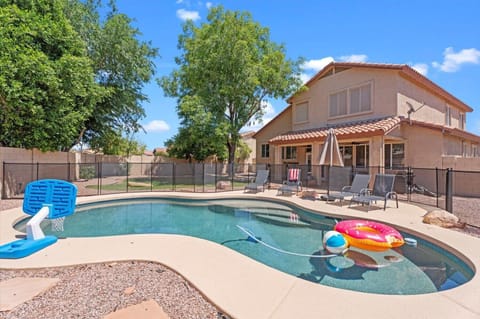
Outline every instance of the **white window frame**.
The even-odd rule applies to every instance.
[[[451,126],[451,108],[448,104],[446,107],[445,116],[445,125],[447,126]]]
[[[372,112],[373,108],[373,84],[371,81],[369,82],[354,86],[334,92],[329,94],[328,111],[328,118],[335,118],[354,115],[359,115],[367,113]],[[332,105],[334,97],[338,100],[338,96],[341,94],[346,94],[346,112],[339,115],[338,108],[338,103],[337,101],[336,108],[337,108],[335,112],[332,112]],[[368,86],[369,89],[370,101],[368,109],[362,111],[362,92],[365,92],[361,89]],[[359,89],[359,110],[355,112],[352,112],[352,91]]]
[[[282,149],[282,159],[285,160],[296,160],[297,158],[297,147],[295,146],[283,146]],[[291,151],[289,152],[288,153],[288,148]],[[286,156],[289,155],[290,155],[290,157]]]
[[[267,143],[263,144],[261,144],[261,158],[267,158],[271,157],[269,155],[269,146],[271,146]]]
[[[465,130],[466,119],[465,114],[466,113],[460,112],[459,115],[459,129],[464,130]]]
[[[462,141],[462,157],[467,157],[468,151],[468,145],[466,141]]]
[[[394,154],[393,151],[393,146],[396,145],[403,145],[403,157],[402,161],[403,163],[405,160],[405,143],[385,143],[384,146],[384,155],[385,159],[384,160],[384,164],[385,168],[390,169],[401,167],[401,166],[394,166],[393,163]],[[387,154],[386,149],[388,145],[390,149],[390,152],[389,165],[387,165],[386,156]],[[402,167],[404,164],[402,163]]]

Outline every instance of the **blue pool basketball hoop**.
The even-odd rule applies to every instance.
[[[63,218],[74,213],[76,204],[77,187],[73,184],[62,180],[50,179],[45,179],[29,183],[26,188],[23,205],[23,210],[25,213],[33,216],[26,226],[27,235],[25,239],[14,241],[4,245],[0,246],[0,258],[21,258],[29,255],[54,243],[58,240],[56,236],[45,236],[39,224],[46,218],[53,220],[63,220]]]

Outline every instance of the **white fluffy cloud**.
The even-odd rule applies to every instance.
[[[306,73],[301,74],[301,79],[303,83],[306,83],[313,75],[321,70],[326,66],[332,62],[335,62],[335,59],[331,56],[318,59],[314,59],[306,61],[302,66]],[[362,54],[353,54],[351,55],[342,56],[338,57],[338,61],[349,62],[366,62],[369,56]]]
[[[412,68],[421,74],[425,76],[427,75],[429,67],[427,64],[422,63],[419,63],[411,65]]]
[[[213,6],[213,3],[211,2],[206,2],[206,8],[209,9]]]
[[[347,62],[366,62],[368,58],[368,56],[363,54],[351,54],[353,55],[340,56],[339,59],[340,61]]]
[[[443,56],[444,54],[444,59],[442,63],[434,62],[432,63],[433,67],[437,68],[444,72],[454,72],[458,71],[462,64],[468,64],[466,63],[475,64],[480,64],[480,51],[474,48],[467,49],[463,49],[456,53],[452,47],[449,47],[444,50]]]
[[[201,18],[198,11],[191,11],[183,9],[179,9],[176,13],[178,18],[182,20],[182,21],[191,20],[195,21]]]
[[[306,70],[311,70],[315,72],[317,72],[324,68],[325,66],[334,61],[333,57],[325,57],[325,58],[314,60],[310,60],[305,62],[302,67]]]
[[[170,129],[170,127],[165,121],[161,120],[154,120],[150,122],[143,126],[146,131],[149,132],[158,132],[169,131]]]

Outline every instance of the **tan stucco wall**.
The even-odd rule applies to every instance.
[[[324,126],[328,123],[330,124],[395,114],[396,110],[396,71],[384,70],[350,69],[323,78],[313,83],[308,90],[297,95],[292,100],[294,112],[297,104],[305,102],[308,102],[309,114],[309,121],[304,123],[292,123],[293,130],[297,130],[313,128]],[[373,88],[372,97],[373,111],[359,115],[350,115],[333,118],[328,118],[329,104],[329,95],[341,90],[362,85],[367,83],[371,83]]]
[[[442,162],[443,148],[444,146],[442,132],[414,126],[403,125],[401,130],[403,136],[407,141],[408,148],[407,146],[405,157],[405,165],[422,168],[430,168],[441,167]]]
[[[291,108],[289,107],[271,122],[267,124],[268,126],[256,133],[255,137],[256,141],[256,155],[257,153],[256,162],[259,164],[263,164],[272,163],[276,162],[275,158],[276,148],[274,145],[270,145],[269,158],[261,158],[261,144],[267,144],[270,139],[276,136],[281,134],[292,130],[292,115]]]
[[[398,91],[397,96],[397,115],[408,118],[407,112],[409,108],[408,104],[411,104],[416,111],[410,114],[410,118],[414,120],[437,124],[441,125],[445,125],[445,114],[448,105],[451,110],[451,127],[455,127],[460,128],[460,115],[461,111],[453,105],[448,103],[443,99],[418,86],[402,77],[398,77],[397,87]]]

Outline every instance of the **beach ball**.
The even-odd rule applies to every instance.
[[[329,252],[333,254],[340,254],[344,252],[348,247],[348,243],[347,241],[341,233],[332,230],[325,233],[323,240],[323,245],[325,249]]]

